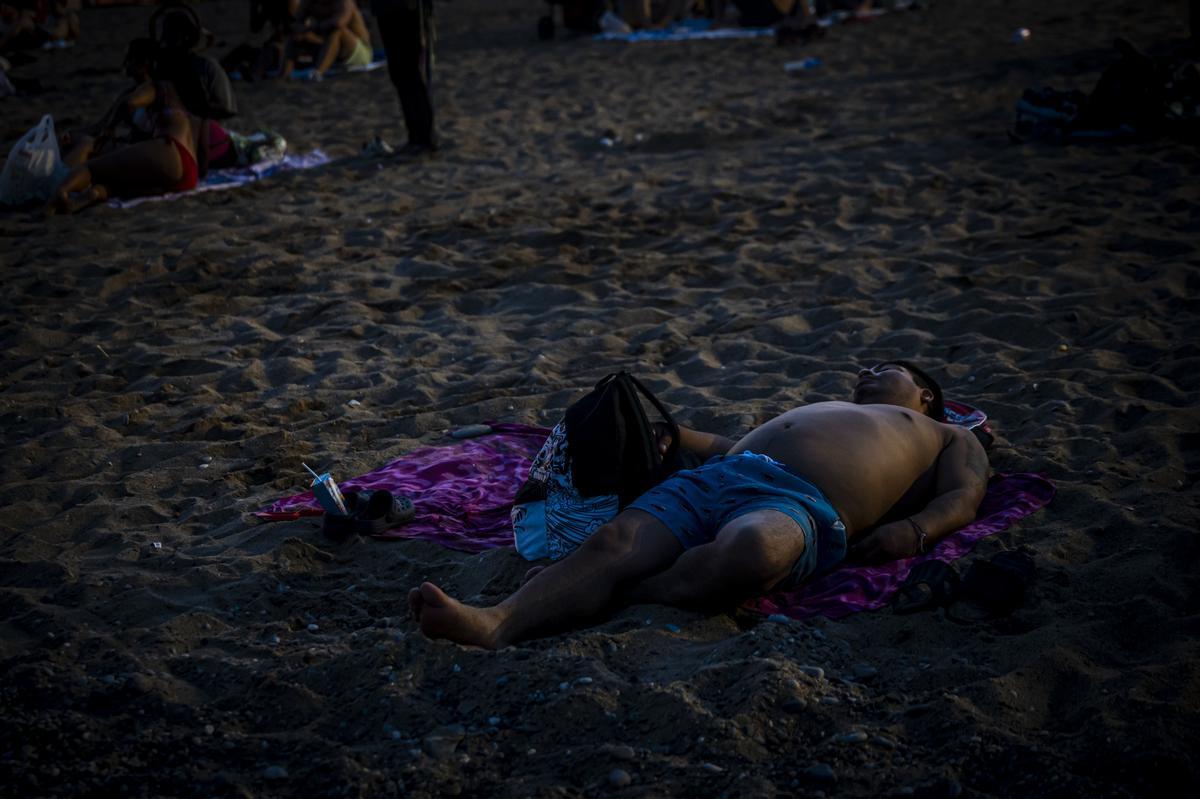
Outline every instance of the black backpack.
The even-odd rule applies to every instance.
[[[597,383],[594,390],[568,408],[564,418],[574,486],[582,497],[617,494],[621,509],[677,470],[700,465],[697,457],[680,451],[678,426],[662,403],[635,377],[624,371],[607,376]],[[665,456],[660,459],[655,431],[643,408],[639,394],[647,399],[662,417],[672,436],[672,441]]]

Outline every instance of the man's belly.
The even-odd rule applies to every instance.
[[[858,406],[845,403],[824,403],[791,411],[757,428],[737,443],[730,453],[749,451],[767,455],[818,487],[838,512],[851,534],[873,527],[901,499],[917,479],[933,465],[941,448],[935,424],[910,410],[889,406]]]

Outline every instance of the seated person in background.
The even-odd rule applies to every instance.
[[[47,41],[42,45],[45,50],[54,47],[63,48],[73,46],[79,36],[80,29],[78,11],[80,0],[52,0],[49,5],[48,15],[42,26],[47,35]]]
[[[424,635],[487,648],[500,648],[524,639],[588,623],[619,603],[657,603],[689,608],[723,610],[767,591],[792,588],[839,563],[847,553],[865,563],[912,557],[942,537],[972,521],[985,492],[990,468],[982,445],[968,429],[944,423],[940,388],[912,364],[890,362],[860,371],[852,402],[821,402],[793,409],[763,424],[735,443],[718,436],[681,430],[681,445],[711,459],[697,469],[678,472],[640,497],[565,558],[545,568],[497,606],[475,607],[459,602],[428,581],[409,591],[409,605]]]
[[[134,107],[148,107],[154,120],[153,137],[87,159],[74,166],[56,190],[56,195],[46,207],[47,213],[72,213],[115,196],[126,198],[191,190],[197,185],[200,174],[197,157],[201,127],[200,120],[188,113],[169,83],[147,83],[128,102]]]
[[[237,103],[228,75],[214,58],[197,52],[207,33],[195,11],[185,4],[161,6],[150,26],[152,33],[158,44],[154,76],[160,80],[167,80],[174,85],[184,105],[191,113],[205,118],[224,119],[237,115]]]
[[[130,101],[151,79],[158,45],[150,38],[136,38],[129,43],[123,63],[123,71],[133,81],[129,88],[121,93],[99,121],[76,131],[66,131],[60,137],[60,145],[63,149],[63,159],[71,166],[77,166],[90,157],[153,136],[154,123],[148,117],[145,105],[130,105]]]
[[[305,0],[300,12],[301,26],[293,31],[281,72],[281,78],[291,78],[299,48],[307,44],[320,46],[311,79],[319,80],[335,63],[342,66],[367,66],[372,60],[370,36],[363,18],[354,0]]]
[[[252,0],[250,7],[251,14],[249,39],[236,47],[221,59],[220,63],[230,77],[236,80],[256,81],[281,71],[284,63],[289,36],[295,17],[299,12],[300,0]]]
[[[36,3],[25,0],[13,0],[0,3],[0,53],[40,48],[47,39],[46,33],[37,25],[36,10]]]
[[[60,138],[64,162],[73,167],[83,164],[86,160],[155,137],[157,125],[155,108],[158,88],[154,79],[159,49],[155,40],[138,37],[129,43],[123,65],[125,73],[133,82],[129,89],[121,93],[99,121],[78,131],[65,132]],[[208,130],[207,155],[206,161],[209,167],[218,168],[237,164],[237,155],[224,128],[214,120],[207,120]],[[201,168],[200,177],[207,171]]]
[[[795,0],[725,0],[715,0],[712,4],[712,12],[715,19],[721,21],[725,19],[731,5],[737,8],[738,24],[743,27],[769,27],[780,23],[791,16],[807,17],[808,3]]]
[[[686,16],[691,4],[686,0],[620,0],[617,5],[620,17],[633,29],[653,29],[666,27],[682,19]]]

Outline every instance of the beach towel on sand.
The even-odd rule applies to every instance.
[[[424,540],[471,553],[514,545],[509,515],[516,492],[526,479],[533,459],[550,433],[549,429],[516,424],[492,424],[493,434],[448,445],[421,448],[367,474],[338,483],[343,490],[384,489],[410,497],[416,509],[415,519],[402,527],[385,532],[379,538]],[[782,592],[747,603],[746,608],[764,614],[782,614],[799,619],[820,615],[833,618],[884,606],[912,568],[926,560],[952,561],[967,553],[980,538],[999,532],[1046,505],[1055,494],[1054,484],[1037,474],[997,474],[992,477],[975,522],[939,541],[930,552],[917,558],[871,567],[844,566],[792,592]],[[268,521],[289,520],[323,513],[311,491],[278,500],[253,515]],[[947,400],[948,421],[986,431],[986,415],[970,406]]]
[[[509,515],[516,492],[527,478],[532,460],[549,434],[549,429],[518,424],[492,424],[492,434],[447,445],[420,448],[364,475],[338,482],[343,492],[351,490],[385,489],[412,499],[416,517],[402,527],[382,533],[379,538],[427,540],[454,549],[473,553],[514,544]],[[254,515],[265,520],[287,520],[320,515],[323,511],[311,491],[276,501]]]
[[[202,192],[224,190],[255,182],[280,172],[309,169],[329,163],[331,159],[322,151],[318,149],[305,154],[288,154],[281,158],[247,166],[232,167],[210,171],[204,181],[190,191],[123,199],[114,198],[108,201],[108,206],[116,208],[131,208],[146,202],[172,200]]]

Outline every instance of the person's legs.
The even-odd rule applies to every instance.
[[[63,162],[70,167],[82,166],[93,155],[96,143],[96,138],[85,133],[73,133],[67,143],[70,148],[62,156]]]
[[[107,154],[91,159],[86,165],[91,175],[91,184],[104,188],[113,195],[127,197],[164,193],[172,190],[183,176],[183,164],[176,146],[163,138],[156,138],[125,147]]]
[[[285,79],[289,79],[294,71],[295,64],[302,50],[309,52],[308,48],[314,45],[320,45],[323,40],[311,32],[304,32],[292,35],[287,42],[281,67],[279,77]]]
[[[769,590],[787,577],[806,549],[806,535],[800,524],[787,514],[776,510],[755,510],[735,518],[724,525],[712,542],[688,550],[667,570],[649,577],[633,587],[628,597],[631,602],[661,604],[700,609],[724,609]]]
[[[444,638],[463,644],[495,648],[592,618],[610,606],[622,588],[666,568],[679,557],[682,546],[670,530],[648,513],[629,509],[595,532],[577,551],[536,575],[503,602],[493,607],[479,608],[459,603],[428,581],[409,592],[409,603],[423,633],[431,638]]]
[[[359,42],[356,36],[347,30],[339,28],[330,32],[324,41],[316,62],[315,73],[322,75],[330,69],[334,63],[344,61],[350,58]]]
[[[424,74],[424,52],[422,44],[422,19],[420,9],[399,8],[383,11],[376,16],[387,59],[389,75],[397,91],[405,120],[409,144],[429,148],[436,147],[432,101],[428,83],[428,76]]]
[[[72,213],[84,207],[74,195],[82,193],[86,196],[92,193],[92,176],[86,164],[81,164],[71,169],[55,191],[54,196],[44,209],[47,214]]]

